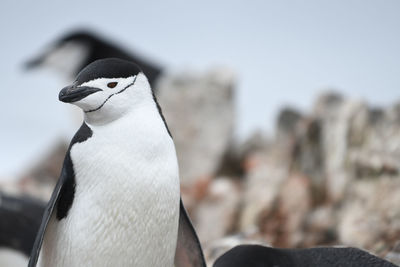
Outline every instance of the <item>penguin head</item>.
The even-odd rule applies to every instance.
[[[131,62],[115,58],[108,58],[95,61],[84,68],[77,76],[75,81],[69,86],[62,89],[59,94],[59,100],[63,102],[73,104],[81,108],[84,112],[86,121],[93,124],[105,124],[121,117],[132,109],[144,104],[154,101],[152,91],[146,77],[141,71],[138,66]]]

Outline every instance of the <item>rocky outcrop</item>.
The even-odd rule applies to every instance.
[[[205,244],[209,243],[210,241],[217,240],[225,236],[231,232],[236,228],[238,213],[238,207],[241,196],[237,183],[231,179],[225,178],[218,178],[213,180],[207,190],[205,198],[197,205],[192,217],[195,223],[195,227],[198,235],[202,237],[201,241]]]

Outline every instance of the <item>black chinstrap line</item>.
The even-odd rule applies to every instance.
[[[136,75],[134,81],[126,86],[126,87],[115,93],[110,95],[111,96],[108,96],[106,100],[98,107],[94,109],[86,111],[83,112],[88,113],[96,111],[103,107],[108,100],[113,96],[119,94],[123,92],[127,89],[135,84],[136,80],[136,79],[138,75]]]

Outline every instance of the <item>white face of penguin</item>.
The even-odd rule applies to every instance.
[[[96,112],[105,106],[113,105],[115,109],[120,109],[115,101],[110,101],[118,99],[119,104],[123,106],[124,102],[127,102],[125,91],[130,89],[134,86],[137,76],[133,76],[125,78],[99,78],[83,83],[76,87],[76,90],[87,87],[88,88],[94,88],[99,90],[73,103],[82,109],[86,113]]]
[[[64,88],[60,93],[60,100],[64,102],[68,102],[82,108],[87,122],[93,124],[105,124],[115,120],[121,117],[132,109],[148,103],[153,102],[151,89],[146,77],[143,73],[138,73],[137,75],[124,78],[98,78],[81,84],[76,86],[74,85]],[[65,96],[62,96],[64,90]]]
[[[85,117],[85,121],[91,124],[106,124],[119,118],[131,110],[145,104],[154,103],[152,91],[146,77],[135,64],[120,59],[112,58],[108,58],[95,61],[84,68],[77,76],[75,82],[71,85],[64,88],[60,91],[59,98],[60,101],[73,104],[79,107],[84,111]]]

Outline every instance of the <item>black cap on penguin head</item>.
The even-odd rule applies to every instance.
[[[135,63],[128,61],[116,58],[108,58],[97,60],[91,63],[79,72],[76,78],[77,85],[99,78],[126,78],[132,76],[138,75],[142,71]]]

